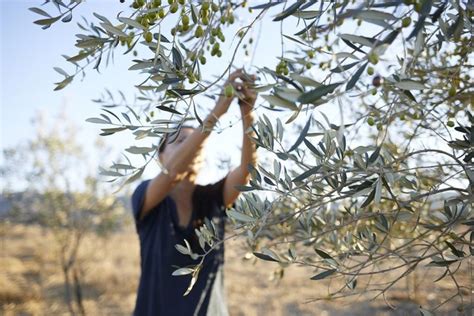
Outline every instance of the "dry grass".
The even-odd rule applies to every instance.
[[[389,302],[398,308],[391,310],[382,299],[370,301],[367,294],[340,300],[329,300],[306,303],[313,298],[327,295],[328,287],[336,285],[327,281],[312,281],[308,278],[314,273],[311,269],[293,266],[286,269],[284,278],[279,281],[269,281],[278,264],[259,260],[244,260],[245,254],[239,245],[240,240],[230,240],[226,245],[225,279],[228,305],[231,315],[377,315],[418,315],[417,306],[435,306],[452,292],[453,284],[447,280],[432,284],[432,276],[418,275],[418,287],[416,291],[403,280],[387,296]],[[1,244],[0,301],[0,315],[68,315],[63,295],[64,291],[62,275],[57,259],[57,251],[52,235],[40,227],[3,223],[0,227]],[[115,234],[104,240],[91,235],[85,239],[81,249],[80,258],[81,273],[84,295],[84,305],[88,315],[130,315],[133,309],[139,275],[139,256],[138,239],[131,224],[124,232]],[[456,309],[459,299],[441,308],[440,315],[470,315],[472,309],[459,313]],[[465,277],[461,280],[464,286],[473,287],[466,268]],[[472,298],[472,294],[465,290],[463,298],[469,302]],[[357,287],[363,287],[362,280]]]

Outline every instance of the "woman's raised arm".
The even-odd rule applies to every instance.
[[[255,166],[257,158],[256,147],[249,138],[254,135],[253,129],[249,129],[253,123],[253,107],[256,101],[257,95],[256,91],[250,86],[254,82],[249,82],[249,76],[243,76],[242,78],[244,82],[236,89],[242,93],[243,98],[239,99],[239,103],[242,117],[243,131],[242,149],[241,156],[241,161],[240,165],[230,172],[227,177],[224,187],[224,203],[226,207],[233,204],[241,192],[234,188],[238,185],[246,185],[249,180],[249,172],[247,167],[249,163]],[[250,77],[250,79],[255,80],[255,76]]]
[[[233,97],[226,97],[223,93],[218,99],[214,108],[203,121],[204,129],[196,129],[181,143],[177,147],[173,154],[167,157],[162,163],[164,170],[151,180],[148,185],[146,191],[142,208],[140,211],[139,220],[143,219],[154,207],[160,203],[181,179],[203,144],[204,140],[208,137],[219,117],[226,113],[232,101]],[[239,75],[240,69],[230,75],[225,85],[232,83]]]

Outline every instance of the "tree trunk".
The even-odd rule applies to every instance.
[[[76,315],[72,304],[71,295],[71,288],[69,274],[69,269],[68,267],[63,265],[63,272],[64,278],[65,284],[64,282],[65,290],[65,297],[66,303],[68,307],[70,314],[74,316]]]
[[[84,316],[86,315],[82,300],[82,291],[80,281],[77,270],[75,267],[73,270],[74,282],[75,296],[77,305],[79,309],[80,314]]]

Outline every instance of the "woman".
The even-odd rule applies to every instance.
[[[243,125],[243,139],[240,165],[230,172],[222,179],[212,184],[202,186],[195,183],[196,175],[200,169],[202,144],[207,138],[217,119],[227,111],[234,97],[220,96],[214,108],[203,122],[205,129],[188,127],[182,127],[177,137],[167,137],[159,148],[159,159],[165,170],[152,179],[141,182],[132,194],[132,206],[137,231],[140,240],[141,274],[134,315],[227,315],[222,274],[224,248],[222,243],[207,255],[197,280],[192,289],[187,295],[183,296],[190,283],[190,276],[172,276],[173,271],[180,267],[194,266],[200,262],[176,251],[175,244],[184,244],[184,238],[190,243],[194,253],[203,254],[196,237],[195,229],[201,225],[206,217],[214,222],[217,236],[222,239],[224,235],[224,226],[225,208],[231,206],[240,193],[233,186],[246,184],[249,176],[247,164],[255,164],[256,150],[247,132],[253,121],[252,111],[256,98],[256,92],[248,85],[255,80],[254,76],[250,77],[241,70],[237,70],[230,75],[225,86],[231,84],[240,94],[239,102]],[[242,79],[241,83],[235,80]]]

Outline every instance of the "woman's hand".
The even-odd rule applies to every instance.
[[[219,97],[213,112],[215,114],[218,116],[222,115],[226,113],[232,101],[235,96],[235,93],[229,96],[225,91],[229,85],[233,87],[233,89],[237,89],[238,84],[236,81],[237,78],[243,78],[244,74],[242,69],[237,69],[229,75],[229,78],[225,81],[224,85],[224,89]]]
[[[255,104],[257,97],[257,93],[253,87],[256,79],[256,75],[251,75],[243,74],[240,78],[242,79],[242,83],[237,83],[237,90],[240,95],[238,103],[239,103],[242,112],[249,113],[252,109]]]

